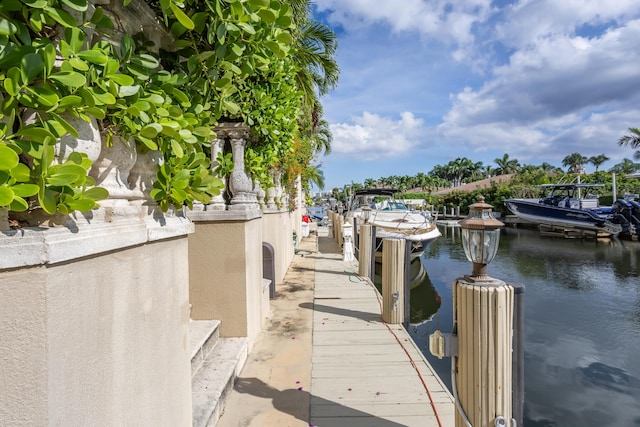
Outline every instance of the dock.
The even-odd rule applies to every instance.
[[[278,288],[272,315],[239,376],[218,426],[273,426],[356,427],[365,426],[398,427],[402,426],[441,427],[453,426],[455,408],[452,396],[417,347],[406,330],[400,325],[388,325],[382,321],[380,295],[371,283],[357,275],[357,264],[345,262],[336,242],[326,236],[326,230],[321,227],[308,238],[303,239],[283,285]]]

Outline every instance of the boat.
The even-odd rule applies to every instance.
[[[358,222],[363,221],[362,214],[362,207],[371,207],[371,216],[368,222],[376,227],[376,245],[379,249],[383,238],[399,238],[404,239],[411,244],[411,253],[413,257],[419,256],[428,246],[432,242],[442,235],[431,218],[430,214],[408,209],[404,203],[394,199],[394,194],[398,193],[398,190],[383,188],[357,190],[351,198],[346,218],[355,218]]]
[[[568,235],[580,237],[616,237],[623,231],[628,232],[630,226],[629,221],[612,207],[600,207],[597,196],[588,193],[589,188],[603,187],[603,184],[546,184],[541,186],[548,193],[540,198],[512,198],[504,201],[506,207],[521,221],[536,224],[544,231],[564,233]],[[580,196],[584,192],[588,194],[584,197]]]

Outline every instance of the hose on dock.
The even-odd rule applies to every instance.
[[[345,271],[345,272],[354,274],[362,281],[364,281],[375,290],[376,295],[380,308],[381,319],[383,323],[395,338],[409,359],[411,364],[417,373],[424,388],[427,394],[439,427],[444,427],[437,410],[433,399],[429,389],[417,365],[409,352],[403,343],[387,322],[382,319],[383,306],[379,293],[370,279],[361,277],[354,271]],[[469,423],[468,427],[472,427]]]

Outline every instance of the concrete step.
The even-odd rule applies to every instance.
[[[223,411],[225,403],[234,385],[235,380],[246,362],[248,350],[248,338],[218,338],[217,343],[204,359],[192,378],[193,427],[214,427]]]
[[[210,353],[217,343],[219,338],[219,329],[220,321],[216,320],[192,320],[190,323],[190,338],[191,360],[192,377],[196,374],[206,358]]]

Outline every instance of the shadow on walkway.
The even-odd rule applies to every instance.
[[[313,402],[312,406],[316,412],[320,411],[324,408],[328,409],[326,414],[317,414],[312,418],[336,417],[331,414],[339,414],[339,417],[344,419],[344,425],[349,425],[354,421],[354,418],[367,418],[367,425],[379,427],[403,427],[403,425],[398,423],[378,418],[365,412],[359,411],[331,401],[312,395],[308,392],[301,389],[293,389],[279,390],[267,384],[263,381],[257,378],[242,378],[238,377],[234,388],[237,392],[249,394],[260,398],[271,399],[274,408],[282,412],[289,414],[307,423],[310,421],[301,417],[300,405],[306,402]]]
[[[348,317],[359,319],[369,322],[377,322],[381,321],[381,315],[378,313],[365,312],[356,310],[338,308],[320,304],[316,303],[308,303],[307,302],[299,304],[299,307],[323,312]]]

